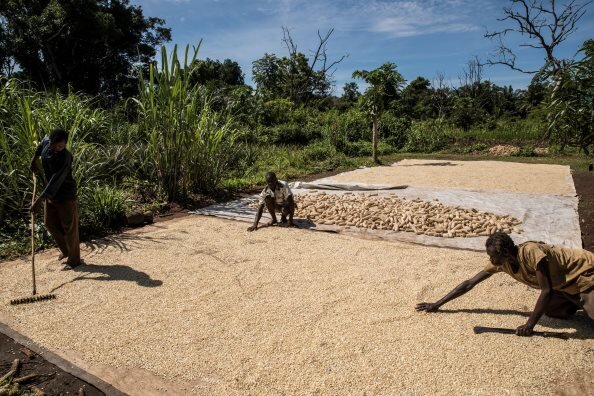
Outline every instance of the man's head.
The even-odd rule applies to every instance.
[[[507,262],[515,262],[517,253],[517,248],[510,236],[508,234],[501,232],[496,232],[489,237],[486,242],[486,251],[490,258],[492,264],[499,266],[504,264]]]
[[[50,145],[50,149],[55,152],[60,152],[64,150],[66,146],[68,139],[68,133],[65,129],[57,128],[50,133],[49,137]]]
[[[266,180],[268,187],[272,190],[274,190],[276,187],[278,179],[277,178],[274,172],[268,172],[266,175]]]

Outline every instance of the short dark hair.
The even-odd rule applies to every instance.
[[[514,255],[517,249],[512,239],[508,234],[501,232],[497,232],[488,237],[485,245],[487,250],[489,250],[499,257],[504,257],[510,255]]]
[[[269,182],[273,180],[278,180],[276,174],[273,172],[267,172],[265,178],[266,176],[266,181]]]
[[[53,130],[52,130],[49,136],[49,139],[51,143],[58,143],[63,141],[67,143],[68,139],[69,133],[65,130],[61,128],[57,128]]]

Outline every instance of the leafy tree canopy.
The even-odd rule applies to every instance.
[[[70,85],[74,90],[94,94],[101,94],[110,99],[128,96],[136,90],[136,80],[132,74],[133,66],[146,67],[154,58],[156,46],[170,39],[170,29],[164,27],[165,21],[159,18],[145,17],[141,7],[130,5],[128,0],[0,0],[0,64],[3,74],[16,74],[35,82],[41,87],[54,87],[66,91]]]

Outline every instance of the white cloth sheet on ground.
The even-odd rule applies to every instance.
[[[394,195],[402,198],[411,199],[419,198],[426,201],[439,200],[443,205],[486,211],[501,215],[510,215],[522,221],[523,232],[519,234],[513,233],[512,237],[516,243],[533,240],[574,248],[581,248],[581,236],[577,211],[577,197],[554,195],[484,191],[476,191],[464,189],[425,188],[417,187],[377,190],[377,186],[369,186],[374,193],[387,196]],[[483,251],[486,237],[452,238],[443,238],[420,235],[410,232],[400,232],[354,228],[347,229],[340,226],[316,224],[308,220],[296,218],[296,224],[301,227],[316,230],[338,232],[368,238],[403,241],[428,245]],[[257,200],[257,195],[251,197],[225,203],[217,204],[195,211],[196,214],[209,215],[252,223],[257,210],[249,206]],[[322,190],[327,194],[344,194],[348,190],[315,189],[316,183],[307,183],[307,189],[301,188],[297,182],[292,189],[298,204],[300,195]],[[261,223],[271,219],[265,209]],[[357,190],[361,191],[365,186],[359,183]]]

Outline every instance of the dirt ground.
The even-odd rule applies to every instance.
[[[573,178],[577,194],[579,198],[578,213],[579,213],[583,244],[585,249],[590,251],[594,251],[594,172],[573,172]]]
[[[92,371],[95,364],[112,366],[116,372],[131,368],[142,369],[185,387],[195,394],[284,394],[349,393],[392,394],[396,393],[451,394],[551,393],[552,386],[580,370],[592,375],[591,351],[594,346],[594,327],[582,314],[567,322],[544,318],[537,329],[569,332],[570,341],[492,334],[474,335],[473,326],[515,327],[523,323],[538,294],[502,274],[475,289],[471,294],[448,304],[440,314],[415,313],[414,303],[434,300],[482,268],[486,257],[478,253],[365,240],[345,236],[274,227],[247,234],[244,223],[194,216],[157,224],[99,242],[83,251],[87,265],[72,271],[62,271],[54,250],[40,255],[38,284],[59,296],[53,301],[14,307],[0,305],[0,314],[9,319],[11,326],[48,348],[81,357]],[[29,267],[18,261],[2,265],[0,275],[8,287],[0,291],[2,301],[28,288]],[[120,390],[134,394],[147,394],[141,381]],[[521,367],[522,376],[501,367]],[[108,381],[117,387],[120,380],[116,375]]]
[[[48,395],[55,395],[78,394],[79,390],[84,387],[85,394],[89,396],[103,395],[105,394],[93,386],[65,372],[56,366],[48,362],[39,355],[33,352],[0,332],[0,377],[7,372],[14,359],[20,359],[21,365],[17,377],[22,377],[31,374],[35,374],[39,377],[24,386],[24,389],[29,389],[33,385],[44,392]]]
[[[412,309],[417,301],[433,301],[482,268],[483,254],[390,242],[366,241],[357,238],[273,227],[246,234],[245,224],[204,217],[176,215],[171,220],[89,243],[83,251],[87,265],[72,271],[62,271],[54,249],[39,255],[38,288],[58,294],[58,300],[15,307],[0,305],[0,318],[15,329],[132,395],[164,394],[158,378],[187,394],[317,394],[342,393],[393,394],[588,394],[594,391],[592,357],[594,346],[594,325],[581,314],[566,322],[544,317],[537,329],[569,332],[570,341],[493,334],[474,335],[473,326],[516,327],[524,322],[538,294],[501,274],[474,289],[470,294],[446,305],[440,314],[419,314]],[[585,247],[594,250],[594,173],[573,173]],[[29,289],[30,268],[24,260],[0,264],[0,279],[4,279],[0,301],[5,302]],[[0,363],[11,359],[14,349],[3,348],[9,344],[0,338]],[[523,371],[520,377],[511,368]]]

